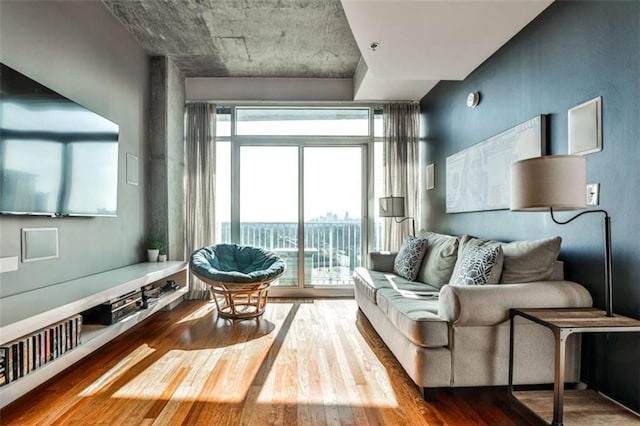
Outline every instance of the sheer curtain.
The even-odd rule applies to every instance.
[[[419,210],[418,177],[419,104],[388,104],[383,107],[383,126],[384,132],[383,147],[384,196],[405,196],[405,215],[417,219],[417,214]],[[384,242],[386,250],[397,250],[400,246],[404,237],[411,233],[411,221],[408,220],[400,224],[394,223],[393,217],[385,220]]]
[[[215,139],[216,105],[207,103],[192,103],[186,105],[185,127],[186,131],[185,150],[185,171],[186,175],[185,190],[185,241],[186,259],[190,258],[191,253],[200,248],[214,243],[215,221],[215,199],[214,195],[215,183]],[[208,285],[191,275],[188,299],[205,299],[209,297]]]

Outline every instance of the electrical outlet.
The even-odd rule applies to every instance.
[[[599,183],[595,183],[593,184],[587,184],[586,191],[587,201],[587,205],[599,205],[599,189],[600,185]]]

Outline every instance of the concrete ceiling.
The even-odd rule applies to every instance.
[[[361,55],[350,30],[339,0],[102,0],[105,4],[150,54],[171,56],[188,77],[219,77],[352,78]]]
[[[102,0],[105,4],[150,54],[170,56],[188,77],[354,78],[354,100],[419,100],[440,80],[462,80],[547,7],[554,0],[215,0]],[[381,46],[373,52],[368,46],[375,41]]]

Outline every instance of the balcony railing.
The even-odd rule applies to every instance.
[[[362,264],[362,228],[360,222],[344,221],[342,222],[308,222],[304,224],[304,277],[305,285],[352,285],[351,275],[354,268]],[[297,285],[298,279],[298,223],[270,223],[240,223],[240,243],[244,245],[253,245],[277,253],[287,261],[287,272],[280,280],[279,285]],[[231,242],[231,233],[230,224],[226,222],[221,224],[219,241]]]

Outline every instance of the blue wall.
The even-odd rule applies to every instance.
[[[423,136],[427,163],[435,162],[437,187],[425,195],[423,220],[431,230],[455,234],[473,234],[478,236],[505,240],[530,239],[556,235],[563,236],[563,247],[560,258],[566,262],[565,276],[586,286],[594,298],[595,307],[604,307],[603,223],[601,215],[586,215],[567,225],[555,225],[546,213],[519,213],[504,211],[445,214],[445,169],[446,157],[539,114],[548,114],[548,149],[551,154],[567,154],[567,110],[598,95],[603,97],[603,152],[588,155],[588,181],[601,184],[600,207],[606,209],[612,217],[614,300],[614,312],[640,319],[640,1],[575,2],[553,4],[462,82],[441,82],[421,100]],[[640,336],[628,334],[584,338],[583,380],[631,408],[640,411]],[[466,108],[466,94],[473,91],[481,92],[481,104],[475,109]],[[567,213],[557,215],[561,218],[569,217]]]

